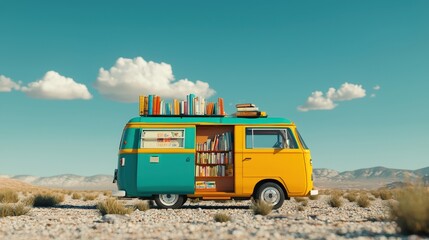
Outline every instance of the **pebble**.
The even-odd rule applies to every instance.
[[[341,208],[332,208],[326,202],[328,196],[322,196],[317,200],[309,201],[303,212],[297,210],[298,203],[293,200],[286,201],[282,207],[266,216],[256,215],[248,208],[250,201],[233,201],[225,202],[203,201],[196,203],[186,203],[185,208],[164,210],[155,208],[144,211],[135,211],[128,215],[119,215],[109,214],[102,217],[95,206],[104,197],[91,201],[75,200],[68,196],[65,201],[59,206],[51,208],[32,208],[30,212],[22,216],[0,218],[0,239],[98,239],[102,240],[107,239],[351,239],[402,239],[406,236],[399,233],[396,224],[390,221],[373,219],[387,219],[389,210],[384,201],[377,199],[371,202],[371,206],[367,208],[359,208],[355,202],[345,202]],[[217,212],[222,212],[231,216],[231,221],[223,223],[215,222],[213,217]],[[411,236],[411,239],[420,239],[416,236]]]

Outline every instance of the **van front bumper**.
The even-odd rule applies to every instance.
[[[318,190],[311,190],[310,192],[310,196],[313,196],[318,195]]]
[[[125,197],[126,195],[126,191],[122,190],[118,190],[116,191],[112,191],[112,196],[115,197]]]

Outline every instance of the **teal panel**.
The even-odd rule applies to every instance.
[[[137,192],[136,181],[137,176],[136,172],[137,164],[137,154],[121,154],[118,156],[118,174],[117,185],[119,190],[124,190],[127,192],[127,196],[139,196]],[[125,162],[124,166],[121,166],[119,160],[119,159],[124,158],[125,158]]]
[[[195,127],[191,127],[193,128],[185,128],[185,149],[194,149],[195,147],[196,130]]]
[[[140,136],[140,129],[136,128],[126,128],[124,130],[120,145],[120,149],[137,149],[138,147]]]
[[[194,174],[194,153],[187,153],[179,154],[173,153],[171,154],[139,154],[137,161],[137,191],[142,194],[162,194],[166,193],[179,194],[190,194],[194,193],[194,183],[195,179]],[[157,159],[158,157],[158,162],[153,162]]]

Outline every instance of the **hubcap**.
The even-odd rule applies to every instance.
[[[272,187],[267,187],[269,188],[265,188],[262,192],[261,197],[262,200],[270,204],[275,205],[279,202],[280,198],[280,193],[277,189]]]
[[[166,206],[171,206],[175,204],[178,200],[179,196],[176,194],[161,194],[159,197],[160,202]]]

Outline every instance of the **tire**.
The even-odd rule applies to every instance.
[[[258,187],[254,195],[254,200],[264,201],[272,205],[273,205],[273,209],[277,209],[281,207],[283,205],[285,198],[285,194],[283,190],[278,184],[271,182],[267,182]]]
[[[154,196],[154,202],[155,200],[157,206],[163,209],[175,209],[179,208],[184,204],[186,200],[186,196],[182,195],[174,194],[160,194]]]

